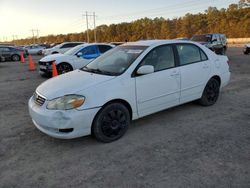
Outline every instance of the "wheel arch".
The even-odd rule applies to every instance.
[[[112,100],[111,100],[105,103],[101,108],[96,114],[92,122],[91,129],[91,135],[93,132],[93,125],[96,118],[103,108],[108,105],[114,103],[120,103],[124,105],[128,110],[130,115],[130,119],[131,121],[133,117],[133,113],[131,105],[125,100],[123,99],[114,99]]]
[[[72,69],[73,70],[74,70],[72,65],[68,62],[62,61],[64,62],[58,62],[57,65],[58,66],[62,64],[68,64]]]
[[[212,76],[209,80],[214,79],[218,81],[220,86],[221,86],[221,80],[220,76],[216,75]]]

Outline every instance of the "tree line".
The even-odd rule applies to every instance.
[[[240,0],[238,4],[232,4],[227,8],[218,9],[215,7],[209,7],[204,13],[192,14],[189,13],[182,17],[170,19],[166,19],[162,17],[158,17],[153,19],[147,18],[140,19],[129,23],[126,22],[118,24],[105,25],[101,25],[96,28],[98,42],[115,42],[134,41],[146,39],[163,39],[186,38],[191,38],[194,34],[217,33],[224,33],[229,38],[241,38],[250,37],[250,0]],[[68,41],[87,41],[86,31],[81,33],[75,33],[55,35],[51,35],[40,37],[35,40],[36,43],[58,43]],[[31,44],[35,42],[33,38],[27,38],[13,41],[11,42],[18,44]],[[90,42],[94,42],[94,30],[89,30]]]

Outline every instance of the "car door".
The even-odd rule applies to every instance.
[[[176,48],[178,53],[181,78],[181,90],[180,103],[183,103],[191,101],[200,98],[207,81],[211,71],[211,65],[207,56],[203,50],[199,47],[193,44],[176,44]]]
[[[0,54],[1,53],[3,57],[7,59],[11,57],[12,53],[11,55],[11,51],[10,48],[6,47],[0,47],[0,52],[1,50]]]
[[[136,92],[138,113],[140,117],[174,106],[179,104],[180,92],[180,74],[179,67],[176,67],[174,51],[173,47],[170,45],[165,45],[156,48],[149,52],[142,61],[138,67],[139,68],[144,65],[152,65],[154,68],[154,73],[149,74],[145,75],[137,75],[135,79],[136,81]]]

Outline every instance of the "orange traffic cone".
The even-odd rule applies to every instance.
[[[58,73],[57,68],[55,63],[53,63],[52,66],[52,77],[54,77],[58,76]]]
[[[25,63],[24,54],[25,53],[21,52],[21,57],[20,61],[21,63]]]
[[[29,55],[29,71],[35,71],[36,69],[36,68],[31,55]]]

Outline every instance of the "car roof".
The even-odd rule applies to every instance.
[[[123,46],[155,46],[163,44],[181,43],[194,43],[190,41],[179,40],[175,39],[173,40],[143,40],[135,42],[129,42],[122,45]]]
[[[114,47],[114,45],[105,43],[85,43],[78,46],[81,47],[85,47],[95,45],[105,45],[109,46]]]
[[[82,42],[76,41],[78,42],[64,42],[59,44],[64,44],[75,43],[84,44],[86,42]]]

